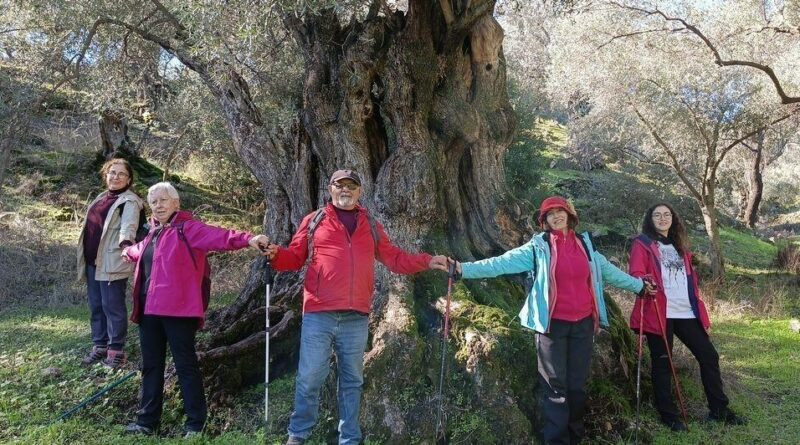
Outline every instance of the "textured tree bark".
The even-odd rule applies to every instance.
[[[719,233],[717,211],[714,202],[714,192],[712,188],[709,194],[701,204],[701,210],[706,230],[709,236],[709,255],[713,281],[718,284],[724,280],[724,258]]]
[[[763,157],[764,141],[765,136],[763,131],[756,136],[756,147],[750,151],[751,158],[750,165],[747,176],[748,181],[747,202],[744,211],[743,220],[749,228],[754,228],[758,218],[758,212],[763,195],[763,170],[764,166]]]
[[[129,157],[136,156],[134,145],[129,138],[128,131],[127,121],[124,116],[117,112],[105,110],[98,121],[100,135],[101,139],[102,155],[106,160],[116,157]]]

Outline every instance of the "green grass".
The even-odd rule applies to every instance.
[[[40,444],[85,443],[90,444],[177,443],[181,421],[179,396],[174,388],[167,390],[162,437],[145,440],[123,436],[122,429],[125,423],[132,420],[139,380],[136,376],[65,422],[52,423],[61,413],[96,391],[124,375],[128,371],[108,372],[99,366],[84,368],[77,363],[88,342],[87,312],[82,306],[34,313],[23,311],[7,311],[0,315],[0,341],[4,346],[0,358],[0,442]],[[647,399],[643,406],[645,436],[651,436],[654,444],[688,444],[707,443],[744,444],[761,443],[792,444],[800,438],[800,423],[795,421],[800,406],[800,335],[790,332],[787,318],[765,319],[747,317],[718,319],[712,332],[713,340],[720,354],[726,389],[732,408],[750,420],[746,426],[730,427],[701,421],[707,411],[696,365],[693,360],[680,360],[680,374],[690,413],[690,433],[671,433],[658,423],[655,412]],[[215,433],[190,443],[228,444],[281,443],[292,404],[293,376],[286,376],[270,385],[271,417],[269,432],[266,436],[262,424],[263,385],[259,385],[244,391],[228,406],[210,410],[209,429]],[[48,367],[58,367],[63,373],[56,377],[44,377],[41,371]],[[323,444],[326,432],[318,428],[311,444]]]
[[[753,318],[735,319],[723,319],[715,324],[712,332],[713,340],[720,354],[726,389],[733,409],[748,419],[748,425],[732,427],[700,421],[706,413],[705,400],[696,370],[688,377],[684,371],[681,378],[689,399],[690,423],[690,433],[673,434],[659,425],[654,432],[653,444],[696,444],[700,443],[749,444],[761,443],[794,444],[800,442],[800,424],[797,420],[797,414],[800,409],[800,335],[791,332],[788,327],[788,319],[757,319]],[[655,425],[654,412],[649,408],[650,424]],[[692,363],[693,370],[697,364]]]
[[[89,346],[88,310],[82,306],[39,311],[11,310],[0,313],[0,343],[3,347],[0,357],[0,443],[60,444],[153,443],[169,443],[171,438],[179,437],[182,421],[181,401],[176,387],[167,386],[162,424],[162,437],[146,440],[123,436],[124,425],[134,420],[140,379],[138,374],[63,422],[56,422],[60,414],[70,409],[81,401],[135,369],[139,355],[136,346],[136,328],[133,324],[129,333],[129,352],[131,361],[124,370],[110,371],[99,365],[84,367],[78,362]],[[191,443],[281,443],[284,437],[294,389],[294,375],[289,375],[271,383],[270,390],[271,413],[269,435],[265,436],[263,424],[263,385],[254,386],[238,395],[231,404],[210,411],[207,428],[213,434]],[[47,376],[43,373],[49,368],[57,370],[55,375]]]
[[[742,230],[732,227],[720,226],[719,232],[726,264],[734,267],[733,272],[736,268],[747,269],[747,273],[758,273],[775,268],[775,260],[778,250],[776,245],[760,239],[748,230]],[[692,248],[697,252],[707,252],[709,247],[708,237],[703,233],[691,237]]]

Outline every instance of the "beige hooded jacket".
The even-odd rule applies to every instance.
[[[128,278],[132,275],[134,265],[123,261],[121,255],[122,249],[119,244],[126,240],[135,243],[135,237],[139,222],[139,215],[143,208],[143,201],[130,189],[121,194],[112,205],[105,220],[95,264],[96,265],[95,280],[104,281],[113,281]],[[83,224],[77,246],[77,272],[79,280],[85,280],[85,269],[86,263],[83,248],[83,242],[87,217],[85,218]],[[87,208],[87,212],[98,201],[109,192],[105,191],[96,197]],[[118,210],[121,205],[126,204],[121,212]]]

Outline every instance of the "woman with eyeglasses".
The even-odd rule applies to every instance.
[[[131,188],[133,181],[133,171],[126,159],[113,158],[102,165],[101,172],[106,188],[89,205],[83,224],[77,248],[77,267],[79,280],[86,280],[90,317],[90,323],[93,346],[81,362],[86,366],[101,361],[105,366],[115,368],[123,364],[126,359],[124,348],[128,327],[125,294],[127,281],[133,272],[133,265],[124,262],[121,257],[122,249],[134,244],[143,202]]]
[[[629,271],[632,276],[652,278],[657,288],[653,299],[637,299],[631,314],[631,327],[638,333],[641,327],[646,337],[651,357],[651,375],[654,394],[654,402],[663,423],[674,431],[686,431],[686,426],[680,418],[672,395],[670,361],[665,342],[672,348],[673,336],[677,336],[693,354],[700,367],[701,379],[709,407],[707,419],[733,425],[740,425],[746,422],[728,408],[728,397],[724,394],[719,364],[719,356],[709,336],[710,321],[699,291],[697,274],[693,268],[686,229],[680,217],[670,204],[658,203],[647,210],[642,225],[642,232],[634,241],[630,256]],[[643,319],[639,318],[643,309]]]

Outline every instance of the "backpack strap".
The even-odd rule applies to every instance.
[[[307,233],[307,258],[306,263],[310,262],[313,254],[314,244],[313,236],[315,231],[325,216],[324,207],[315,211],[314,215],[309,223]],[[379,233],[378,235],[377,224],[368,211],[365,211],[366,217],[369,224],[372,237],[373,238],[375,254],[377,258],[378,253]]]
[[[585,232],[577,236],[586,254],[590,263],[592,260],[592,252],[597,250],[593,238],[589,232]],[[589,245],[587,243],[587,237]],[[589,246],[590,245],[591,247],[591,251]],[[584,239],[584,234],[586,237]]]
[[[366,217],[369,224],[374,244],[374,249],[376,258],[378,257],[378,253],[379,235],[377,228],[377,224],[375,220],[371,216],[368,211],[365,211]]]
[[[195,269],[197,269],[197,265],[195,257],[193,253],[193,249],[191,247],[185,235],[184,230],[184,221],[179,223],[172,226],[177,230],[179,240],[180,239],[183,242],[187,249]]]
[[[307,256],[306,263],[310,262],[313,254],[314,244],[313,236],[315,231],[319,224],[325,216],[324,207],[316,210],[314,215],[309,223],[307,231]]]

